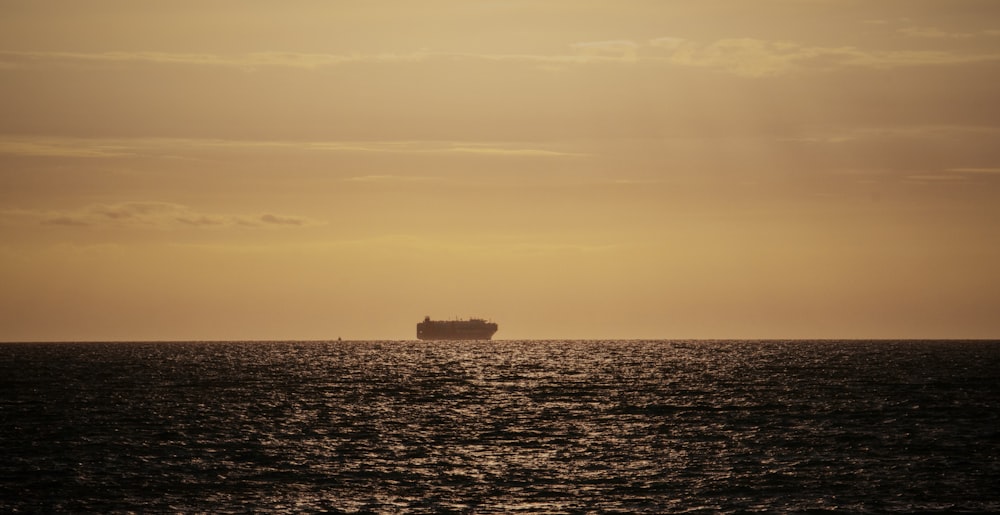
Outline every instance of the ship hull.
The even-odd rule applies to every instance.
[[[428,318],[417,324],[417,338],[421,340],[490,340],[497,331],[498,324],[476,319],[461,321],[433,321]]]

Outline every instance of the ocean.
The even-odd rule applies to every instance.
[[[0,512],[389,513],[529,513],[972,512],[1000,511],[1000,341],[523,341],[455,342],[364,342],[0,343]]]

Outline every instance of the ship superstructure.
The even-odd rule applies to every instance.
[[[477,318],[473,318],[466,320],[436,321],[427,316],[423,321],[417,324],[417,338],[421,340],[489,340],[498,331],[498,324]]]

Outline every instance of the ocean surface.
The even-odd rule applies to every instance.
[[[87,512],[582,513],[913,512],[983,512],[1000,510],[1000,342],[871,341],[584,341],[402,342],[0,343],[0,512]]]

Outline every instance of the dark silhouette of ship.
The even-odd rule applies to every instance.
[[[490,340],[498,329],[498,324],[481,319],[474,318],[467,320],[439,321],[431,320],[428,315],[423,321],[417,324],[417,338],[421,340]]]

